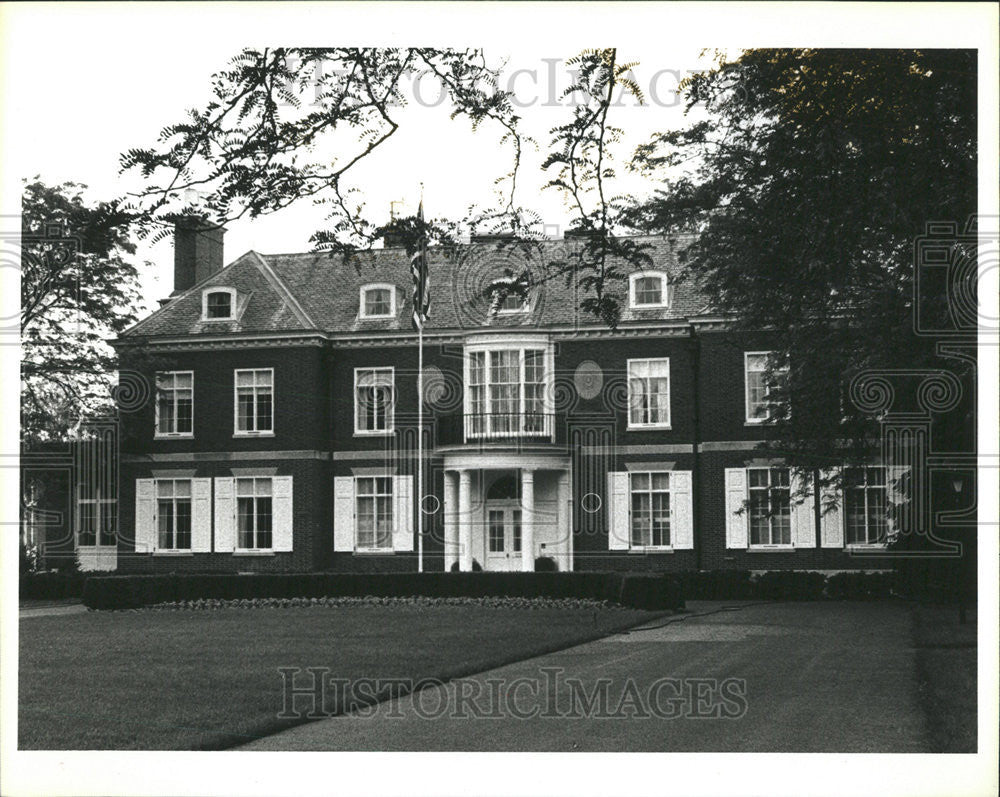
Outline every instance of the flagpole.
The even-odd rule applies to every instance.
[[[423,573],[423,545],[424,541],[423,529],[424,523],[423,500],[424,496],[423,487],[423,405],[424,401],[423,390],[423,323],[418,326],[418,370],[417,381],[418,403],[418,452],[417,475],[418,511],[418,528],[417,532],[418,558],[418,572]]]

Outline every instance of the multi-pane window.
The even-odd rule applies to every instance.
[[[215,291],[207,294],[206,301],[206,317],[210,319],[230,319],[232,316],[232,296],[229,292],[223,291]]]
[[[492,298],[492,310],[497,313],[512,313],[521,312],[527,309],[527,298],[524,294],[522,289],[515,288],[512,280],[499,280],[491,286]]]
[[[630,523],[630,541],[632,547],[670,547],[670,474],[667,470],[659,472],[630,472],[630,492],[631,500]]]
[[[662,307],[667,305],[667,293],[666,278],[663,273],[647,274],[633,275],[630,282],[631,304],[632,308],[655,307]]]
[[[379,368],[355,369],[355,433],[384,433],[393,431],[393,412],[394,372],[392,367]]]
[[[547,383],[546,350],[539,348],[512,348],[473,351],[469,354],[467,435],[475,437],[504,436],[514,434],[544,435],[550,432],[550,418],[545,412],[545,396]]]
[[[259,433],[269,433],[273,431],[273,369],[247,369],[235,371],[236,385],[236,433],[248,434]]]
[[[375,477],[358,477],[355,482],[356,518],[356,550],[392,550],[393,510],[393,478],[389,476],[377,476]]]
[[[770,420],[772,399],[770,395],[771,388],[781,388],[785,383],[787,376],[787,369],[776,369],[772,375],[772,380],[769,384],[767,371],[769,352],[746,352],[745,357],[745,388],[746,422],[761,422]]]
[[[112,546],[116,544],[117,502],[115,498],[107,497],[88,491],[81,490],[78,499],[78,546]]]
[[[748,508],[751,546],[766,546],[791,545],[790,473],[788,468],[778,467],[774,468],[748,468],[749,501]]]
[[[157,517],[157,550],[190,550],[192,543],[192,484],[190,479],[156,479]]]
[[[670,423],[669,358],[657,359],[628,360],[629,426],[669,427]]]
[[[367,287],[363,291],[362,317],[368,318],[389,317],[393,315],[393,290],[390,286]]]
[[[156,377],[156,435],[179,436],[193,434],[193,372],[157,372]]]
[[[237,548],[243,550],[271,550],[273,542],[273,521],[272,480],[268,477],[246,477],[236,479],[237,516]]]
[[[887,535],[887,492],[885,468],[880,466],[846,468],[843,475],[843,481],[846,540],[848,545],[868,545],[885,543]]]

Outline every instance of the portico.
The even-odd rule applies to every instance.
[[[534,572],[537,557],[550,557],[561,571],[572,570],[572,534],[570,516],[570,469],[565,458],[540,455],[490,455],[450,455],[445,459],[444,488],[445,538],[445,569],[449,570],[457,563],[459,571],[473,571],[475,561],[483,570]]]

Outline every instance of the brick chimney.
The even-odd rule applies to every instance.
[[[174,237],[174,295],[184,291],[221,270],[224,264],[223,243],[225,229],[200,217],[194,216],[184,216],[175,220]]]

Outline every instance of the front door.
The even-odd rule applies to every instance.
[[[516,502],[490,502],[487,506],[487,540],[486,569],[494,571],[518,571],[522,570],[521,537],[521,509]]]

